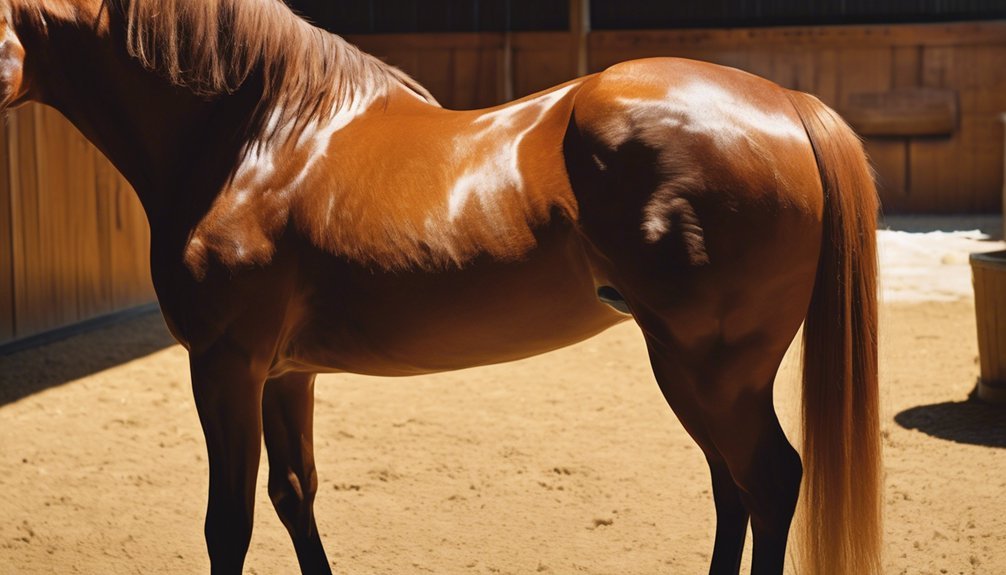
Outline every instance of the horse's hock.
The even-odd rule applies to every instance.
[[[978,384],[978,396],[982,401],[1006,404],[1006,250],[996,252],[971,254],[970,259],[973,276],[980,362],[980,380]]]

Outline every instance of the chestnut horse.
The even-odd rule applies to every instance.
[[[213,573],[239,573],[249,544],[257,467],[263,435],[270,469],[268,491],[306,573],[331,573],[312,510],[318,484],[312,448],[313,384],[318,371],[408,376],[526,358],[582,340],[630,318],[643,332],[656,380],[666,399],[709,461],[717,520],[711,573],[737,573],[748,523],[754,532],[753,573],[782,573],[789,530],[801,487],[809,509],[804,573],[868,574],[880,571],[880,452],[878,436],[875,272],[876,193],[860,142],[838,116],[814,98],[731,68],[672,58],[628,62],[502,106],[476,111],[447,111],[408,76],[296,17],[280,0],[0,0],[0,96],[5,107],[38,100],[59,110],[108,156],[135,188],[150,223],[152,278],[168,327],[189,353],[193,390],[209,454],[209,498],[205,532]],[[773,376],[802,322],[804,326],[804,453],[802,461],[780,428],[773,405]]]

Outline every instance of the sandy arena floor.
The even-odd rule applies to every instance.
[[[426,377],[389,379],[342,375],[319,378],[316,431],[321,486],[317,506],[320,528],[338,572],[355,574],[458,573],[704,574],[715,524],[704,459],[662,400],[650,374],[642,342],[636,327],[624,324],[582,344],[522,362]],[[148,315],[60,342],[0,358],[0,574],[164,574],[209,572],[201,533],[207,480],[204,448],[190,392],[185,353],[171,342],[158,316]],[[882,241],[887,300],[882,310],[882,374],[887,480],[886,566],[889,574],[1003,574],[1006,566],[1006,411],[967,401],[978,375],[975,323],[966,252],[1001,249],[1002,244],[969,236],[886,232]],[[293,550],[267,499],[262,466],[254,537],[245,572],[263,575],[297,573]],[[797,407],[795,361],[787,360],[779,380],[776,402],[789,430]],[[962,229],[946,222],[888,221],[896,229]]]

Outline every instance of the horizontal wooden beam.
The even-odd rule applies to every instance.
[[[479,49],[494,48],[503,49],[506,41],[506,34],[501,32],[484,32],[482,33],[452,33],[430,34],[414,33],[392,34],[369,34],[347,35],[343,38],[367,52],[371,48],[381,49],[391,46],[400,49]],[[576,38],[569,32],[511,32],[510,36],[515,47],[527,49],[542,48],[553,49],[565,45],[573,46]]]
[[[840,110],[847,122],[862,136],[896,137],[949,136],[956,130],[959,115],[956,90],[919,87],[913,87],[875,92],[850,93]]]
[[[634,50],[675,46],[700,49],[711,48],[734,48],[750,45],[780,48],[797,48],[801,46],[836,47],[866,47],[920,45],[934,46],[943,45],[957,45],[1006,44],[1006,21],[952,23],[828,26],[716,29],[660,30],[619,30],[591,31],[588,41],[591,49],[617,50],[621,49]]]

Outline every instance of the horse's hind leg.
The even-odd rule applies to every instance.
[[[752,574],[782,574],[788,533],[797,500],[802,473],[799,456],[787,440],[779,424],[772,402],[772,384],[784,350],[777,345],[767,347],[759,343],[726,347],[713,346],[704,353],[681,354],[648,333],[647,341],[654,373],[668,402],[705,451],[712,473],[717,516],[716,540],[710,573],[737,573],[749,513],[755,542]]]
[[[707,459],[710,469],[716,515],[716,529],[713,554],[709,574],[724,574],[733,575],[739,573],[740,565],[749,517],[749,513],[742,503],[739,491],[730,474],[728,467],[720,454],[716,452],[715,456],[707,455]]]
[[[662,351],[659,344],[649,344],[651,367],[667,401],[689,434],[703,451],[710,469],[716,514],[716,528],[714,548],[709,573],[716,575],[736,575],[739,571],[749,517],[749,513],[742,501],[740,492],[733,480],[726,462],[713,441],[702,408],[688,387],[680,384],[692,378],[672,357]]]
[[[331,574],[331,569],[319,535],[313,511],[313,505],[318,485],[313,449],[314,374],[292,373],[266,381],[262,406],[264,431],[269,463],[269,495],[280,518],[292,538],[302,573],[307,574]]]

